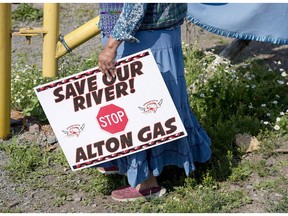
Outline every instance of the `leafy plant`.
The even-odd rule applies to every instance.
[[[1,143],[0,146],[0,150],[4,150],[10,157],[10,160],[8,164],[6,164],[5,168],[14,178],[19,179],[25,178],[28,176],[40,167],[45,165],[46,163],[47,165],[47,154],[44,153],[38,145],[34,143],[30,144],[31,145],[27,144],[19,145],[19,144],[15,138],[10,141],[10,143],[6,142]]]
[[[19,21],[26,21],[41,20],[43,16],[43,10],[37,9],[38,8],[33,8],[32,4],[26,3],[21,3],[12,13],[12,19]]]
[[[200,123],[207,131],[212,141],[212,148],[213,156],[206,168],[210,170],[218,180],[225,180],[232,172],[232,167],[237,164],[237,159],[240,155],[235,146],[235,135],[241,133],[247,133],[256,136],[262,131],[266,130],[270,130],[284,134],[287,133],[287,117],[288,98],[284,95],[286,94],[288,77],[283,69],[279,71],[271,69],[269,66],[258,60],[244,63],[239,65],[233,65],[228,60],[211,68],[208,67],[215,58],[215,54],[208,52],[204,52],[189,46],[184,46],[185,54],[185,66],[187,85],[190,97],[190,102],[192,109]],[[209,74],[210,79],[204,79],[202,74]],[[233,156],[228,156],[231,152]]]
[[[59,67],[58,76],[54,78],[44,77],[43,78],[41,68],[40,70],[36,64],[31,66],[22,64],[17,64],[13,65],[12,69],[11,86],[11,108],[17,110],[22,111],[25,116],[32,116],[36,117],[43,122],[47,121],[47,118],[35,93],[33,88],[39,85],[44,84],[63,77],[79,72],[83,71],[96,66],[97,62],[97,56],[92,54],[92,57],[79,62],[77,56],[73,56],[70,58],[75,58],[75,60],[67,58],[66,57],[66,61],[62,61]],[[69,61],[74,63],[70,65]]]

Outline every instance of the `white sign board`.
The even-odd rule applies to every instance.
[[[152,148],[183,137],[187,134],[172,100],[152,54],[150,50],[143,51],[119,60],[116,64],[117,74],[115,78],[109,79],[101,73],[98,67],[87,70],[34,88],[38,98],[72,170],[77,170],[92,166],[144,150],[148,148]]]

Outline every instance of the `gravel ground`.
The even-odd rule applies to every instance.
[[[87,205],[84,201],[87,194],[82,191],[74,191],[70,192],[70,200],[59,206],[51,204],[56,196],[52,190],[47,189],[27,190],[21,193],[28,186],[24,184],[14,183],[7,175],[3,168],[9,158],[0,150],[0,212],[21,212],[32,213],[43,212],[47,213],[54,212],[80,212],[84,213],[103,212],[109,213],[114,211],[111,206],[116,205],[120,206],[124,204],[114,202],[109,196],[103,196],[95,197],[95,202]],[[61,4],[60,13],[60,32],[65,35],[94,17],[98,15],[98,4],[66,4]],[[247,58],[264,58],[270,65],[275,66],[274,61],[281,61],[280,67],[287,68],[288,63],[287,54],[287,46],[281,46],[277,45],[252,42],[240,55],[237,62]],[[12,37],[12,64],[25,60],[25,64],[36,64],[42,67],[42,36],[32,37],[31,45],[26,45],[25,37]],[[218,36],[202,30],[197,27],[191,27],[188,32],[183,26],[183,41],[190,43],[198,42],[199,48],[206,49],[214,49],[217,54],[233,39]],[[18,137],[19,140],[24,139],[39,142],[44,146],[59,148],[57,141],[49,125],[44,127],[38,128],[30,121],[24,131]],[[251,186],[256,179],[256,177],[240,187],[246,187],[254,201],[253,204],[247,205],[240,209],[239,212],[265,212],[266,201],[269,196],[265,191],[251,191]],[[80,59],[89,57],[92,54],[99,51],[100,41],[99,35],[72,51],[74,52],[66,55],[77,55]],[[13,29],[30,26],[35,27],[41,27],[42,23],[37,22],[31,23],[13,23]],[[53,187],[53,182],[57,176],[46,178],[47,183]],[[63,167],[57,167],[64,175],[72,172],[69,170],[63,170]],[[84,181],[82,176],[77,175],[74,183]],[[288,160],[287,155],[282,155],[278,160]],[[288,170],[283,168],[283,176],[288,177]],[[42,8],[43,4],[34,3],[34,7]],[[15,114],[12,118],[17,119],[21,118],[21,114]],[[275,202],[282,195],[274,194]],[[13,9],[17,8],[18,4],[13,4]]]

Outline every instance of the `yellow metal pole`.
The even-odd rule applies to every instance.
[[[97,35],[101,32],[98,26],[99,20],[99,16],[97,16],[97,17],[89,21],[83,25],[64,36],[64,41],[59,41],[57,44],[56,53],[56,57],[57,59],[64,55],[68,52],[69,49],[72,50],[88,40]],[[62,44],[65,43],[66,47]],[[68,45],[68,49],[67,51],[67,47]]]
[[[43,70],[42,75],[45,77],[54,77],[57,75],[58,65],[58,60],[55,56],[56,50],[56,45],[58,40],[59,34],[59,3],[44,3],[44,13],[43,24],[44,30],[48,32],[43,36]]]
[[[11,91],[11,3],[0,3],[0,138],[5,139],[10,133],[10,113]]]

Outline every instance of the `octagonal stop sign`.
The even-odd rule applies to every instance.
[[[124,130],[127,124],[128,120],[127,116],[124,109],[113,104],[109,104],[111,105],[108,105],[101,107],[96,117],[99,124],[102,129],[113,134]]]

